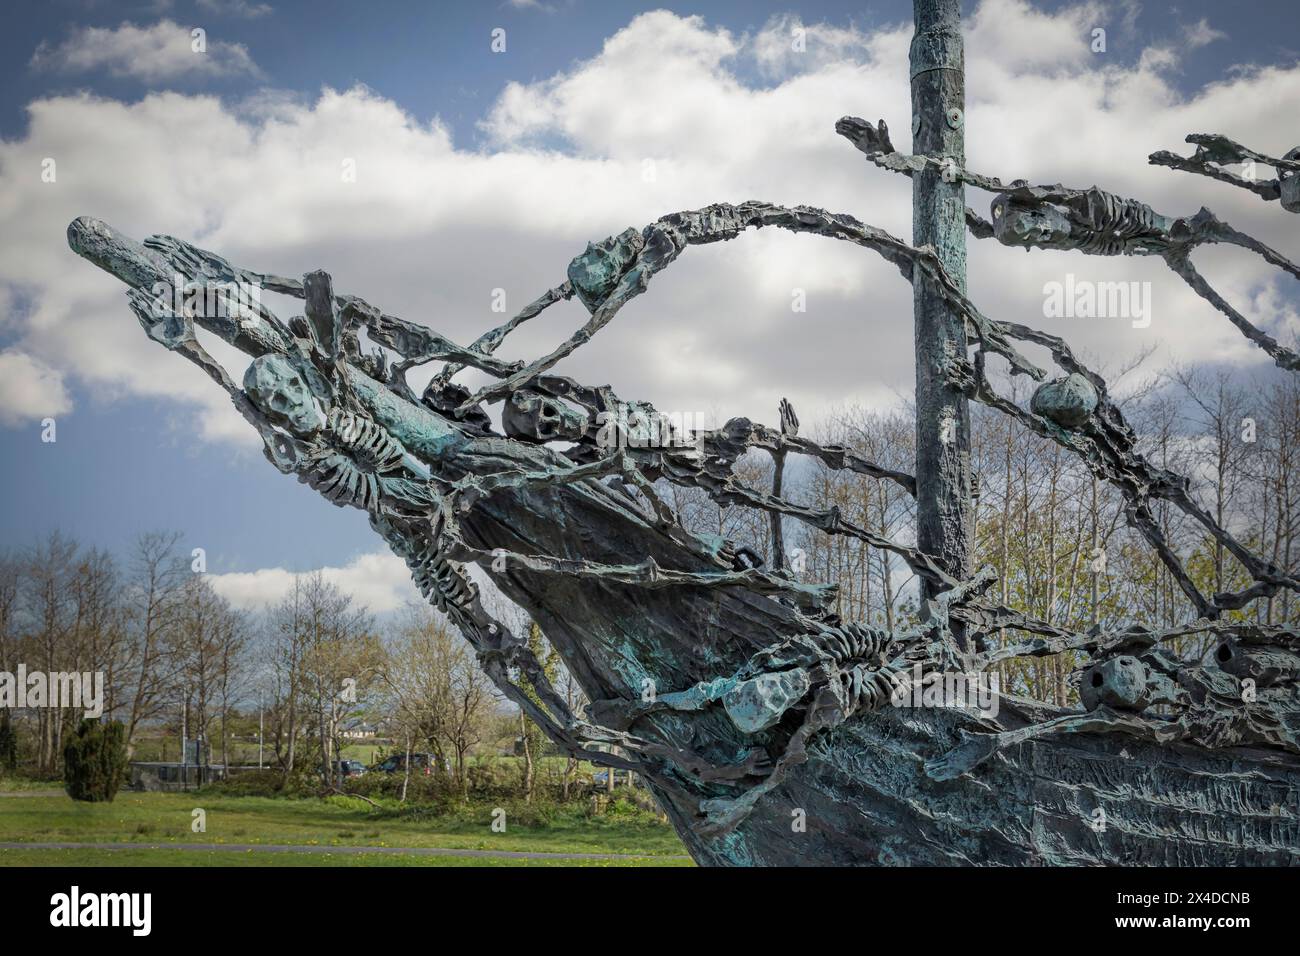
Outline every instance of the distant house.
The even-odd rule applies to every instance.
[[[379,735],[380,730],[378,726],[365,723],[361,723],[342,731],[341,736],[346,739],[355,740],[371,739]]]

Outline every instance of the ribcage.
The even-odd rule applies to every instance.
[[[425,599],[436,606],[438,610],[447,613],[472,602],[477,594],[477,588],[458,565],[446,558],[441,549],[436,543],[430,542],[420,550],[407,556],[405,560],[417,588]]]
[[[371,512],[378,504],[380,495],[380,476],[398,471],[402,466],[405,451],[382,427],[366,418],[337,408],[329,413],[325,428],[326,439],[312,455],[303,480],[330,501],[341,506],[354,506]]]
[[[1107,255],[1120,255],[1130,251],[1127,245],[1135,239],[1158,240],[1164,238],[1164,219],[1149,206],[1136,200],[1122,198],[1094,187],[1086,192],[1086,210],[1080,210],[1086,215],[1089,232],[1081,239],[1078,248],[1090,254]]]

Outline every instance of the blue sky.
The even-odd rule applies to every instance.
[[[558,0],[550,4],[176,1],[162,4],[50,1],[11,4],[0,40],[0,187],[15,198],[0,219],[15,252],[0,279],[0,348],[31,358],[59,425],[56,444],[40,443],[40,402],[0,423],[0,543],[22,548],[57,527],[88,543],[122,550],[140,530],[171,527],[205,550],[214,573],[344,566],[378,546],[360,513],[338,510],[270,468],[251,443],[230,438],[202,396],[198,373],[167,356],[154,357],[112,286],[58,247],[69,212],[102,215],[135,234],[171,230],[269,272],[328,267],[374,301],[389,293],[414,318],[426,307],[456,314],[458,336],[493,321],[483,310],[468,316],[458,285],[493,288],[498,268],[520,283],[518,305],[546,287],[585,241],[690,203],[750,198],[749,189],[781,190],[758,198],[833,205],[866,218],[875,195],[886,227],[906,236],[906,185],[860,166],[826,131],[841,111],[891,116],[891,129],[907,129],[907,103],[871,77],[903,84],[890,29],[910,20],[910,3],[635,3]],[[1077,140],[1065,124],[1048,143],[1021,142],[983,149],[999,176],[1025,169],[1050,181],[1152,175],[1147,169],[1109,170],[1107,156],[1183,147],[1180,135],[1138,142],[1162,113],[1181,114],[1168,130],[1199,131],[1198,122],[1278,154],[1300,141],[1300,7],[1280,0],[1240,7],[1207,1],[1111,5],[1104,13],[1081,13],[1079,4],[1001,0],[1007,37],[986,21],[984,43],[1007,43],[1007,72],[972,70],[972,97],[987,99],[989,122],[1026,123],[1087,100],[1102,70],[1122,72],[1102,100],[1080,107]],[[866,292],[853,261],[836,253],[812,261],[797,248],[765,239],[747,247],[758,267],[730,249],[665,287],[663,349],[700,356],[710,343],[698,326],[700,310],[717,310],[761,335],[726,361],[682,358],[681,373],[652,374],[644,352],[619,340],[595,357],[665,407],[664,394],[681,395],[681,406],[763,418],[769,393],[737,384],[766,374],[760,351],[780,351],[781,335],[754,318],[760,306],[707,284],[723,269],[762,287],[765,257],[806,274],[837,306],[809,319],[809,339],[836,334]],[[285,199],[302,180],[274,167],[285,156],[310,157],[313,136],[345,136],[349,127],[448,164],[462,190],[484,189],[484,216],[447,212],[418,170],[388,174],[409,178],[410,204],[435,203],[419,261],[402,258],[421,214],[385,233],[403,196],[376,182],[374,221],[348,234],[355,207]],[[205,29],[216,69],[204,72],[114,60],[86,28],[149,30],[164,21]],[[707,141],[715,127],[690,119],[699,101],[712,99],[725,116],[733,102],[780,123],[818,116],[802,148],[765,160],[743,124],[728,143]],[[1240,197],[1163,172],[1132,181],[1143,199],[1175,199],[1264,216]],[[881,368],[878,388],[852,389],[848,360],[800,408],[895,397],[908,379]],[[790,23],[806,24],[820,53],[805,64],[774,64],[758,55],[765,32],[779,39]],[[599,58],[614,36],[655,59],[680,56],[682,67],[639,81]],[[1036,57],[1027,23],[1053,43],[1085,42],[1088,23],[1108,28],[1106,59]],[[648,196],[608,179],[620,162],[638,168],[641,154],[659,156],[666,184]],[[670,143],[622,147],[601,137],[643,112]],[[1243,269],[1238,290],[1266,312],[1277,292],[1261,274]],[[59,156],[64,185],[42,191],[27,160]],[[1165,326],[1162,334],[1209,360],[1224,350],[1208,330],[1203,341]],[[570,207],[530,208],[530,193],[575,195]],[[139,157],[116,141],[115,129],[139,132]],[[284,203],[270,229],[254,207]],[[506,54],[489,50],[491,30],[506,29]],[[543,346],[565,330],[555,325],[524,344]],[[112,179],[93,166],[132,158]],[[1273,125],[1252,92],[1276,99]],[[247,166],[226,170],[231,151],[247,153]],[[287,128],[290,151],[266,147]],[[1025,104],[997,83],[1022,83]],[[449,243],[474,256],[460,262],[445,252]],[[628,96],[596,101],[624,81]],[[251,196],[229,196],[242,174]],[[172,157],[167,129],[186,140]],[[208,143],[204,115],[221,120]],[[1255,102],[1249,122],[1234,104]],[[38,123],[28,106],[49,103]],[[504,195],[523,178],[523,198]],[[1024,278],[1030,301],[1039,277]],[[677,16],[638,17],[657,8]],[[518,170],[497,180],[502,162]],[[1104,354],[1106,339],[1085,343]]]
[[[459,144],[479,141],[475,125],[508,81],[544,78],[598,52],[604,40],[646,9],[667,9],[684,16],[697,15],[737,33],[756,31],[773,17],[793,12],[807,23],[821,22],[864,29],[911,20],[911,2],[805,2],[796,4],[762,1],[647,4],[617,1],[554,0],[543,9],[507,3],[293,0],[247,6],[270,6],[270,12],[254,17],[217,13],[194,2],[175,0],[156,13],[157,4],[92,0],[21,0],[13,5],[0,41],[0,135],[13,136],[24,130],[26,103],[43,95],[85,88],[113,98],[138,98],[145,88],[139,81],[105,76],[53,77],[28,66],[39,43],[58,43],[72,27],[114,27],[126,19],[142,25],[162,17],[206,28],[212,38],[246,45],[265,78],[236,77],[218,82],[169,81],[168,88],[237,96],[266,84],[308,95],[325,85],[344,89],[358,82],[394,99],[418,119],[440,118],[452,127]],[[1288,63],[1300,58],[1300,10],[1289,0],[1261,0],[1243,8],[1213,0],[1179,2],[1120,5],[1097,21],[1112,30],[1112,51],[1119,59],[1133,59],[1146,44],[1168,35],[1172,26],[1204,19],[1228,36],[1182,62],[1178,86],[1193,91],[1244,62],[1259,64]],[[489,52],[489,32],[498,26],[507,30],[507,57]],[[1034,7],[1048,12],[1072,5],[1058,0],[1035,0]]]

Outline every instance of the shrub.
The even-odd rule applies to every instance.
[[[0,712],[0,770],[6,770],[10,773],[15,772],[17,765],[17,734],[12,725],[8,710]]]
[[[419,805],[441,812],[461,799],[458,784],[448,775],[440,773],[426,775],[421,772],[412,772],[406,792],[407,804]],[[401,797],[404,774],[373,772],[360,776],[350,777],[345,780],[342,788],[346,793],[362,795],[380,801],[396,801]]]
[[[111,802],[125,779],[128,767],[127,750],[123,725],[116,720],[103,725],[99,719],[82,719],[75,733],[64,746],[64,782],[68,795],[75,800],[93,802]]]
[[[252,796],[273,797],[285,795],[286,775],[277,769],[260,769],[240,772],[224,780],[216,780],[209,783],[204,787],[204,791],[229,796]]]
[[[468,790],[473,794],[504,799],[517,795],[521,790],[521,770],[512,764],[505,764],[488,758],[467,766]]]

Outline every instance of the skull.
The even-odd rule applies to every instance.
[[[1284,209],[1293,213],[1300,213],[1300,172],[1293,172],[1283,170],[1279,172],[1279,191],[1281,204]],[[1287,160],[1300,160],[1300,146],[1289,151],[1283,158]]]
[[[296,435],[303,437],[311,435],[323,428],[324,418],[303,378],[286,359],[279,355],[269,354],[258,357],[252,362],[244,375],[244,388],[252,402],[274,422],[283,426]]]
[[[1077,372],[1043,384],[1033,394],[1030,405],[1033,412],[1049,419],[1064,429],[1079,429],[1086,423],[1098,406],[1099,398],[1097,390],[1090,380]]]
[[[764,673],[742,682],[724,695],[723,705],[733,724],[744,733],[756,733],[775,725],[792,705],[798,702],[809,690],[811,682],[808,672],[801,667],[792,670]]]
[[[1019,202],[1004,194],[996,197],[992,204],[991,211],[996,238],[1004,245],[1025,247],[1036,246],[1048,248],[1070,248],[1071,222],[1059,208],[1047,203],[1032,205]]]
[[[615,287],[622,276],[630,267],[645,245],[645,240],[637,230],[629,228],[617,237],[609,237],[599,243],[589,243],[585,252],[571,261],[568,270],[568,276],[579,298],[590,311],[594,312]]]
[[[1137,657],[1122,655],[1094,665],[1084,672],[1080,686],[1080,698],[1085,708],[1091,711],[1103,704],[1119,710],[1138,711],[1144,710],[1149,702],[1147,667]]]
[[[1281,683],[1293,683],[1300,674],[1300,657],[1288,649],[1277,647],[1246,645],[1232,639],[1226,639],[1214,651],[1214,659],[1221,670],[1242,680],[1253,680],[1258,688],[1266,688]]]
[[[528,391],[515,391],[505,403],[502,414],[502,426],[508,437],[531,442],[544,442],[556,440],[579,441],[587,431],[588,419],[586,414],[578,411],[555,399]]]

